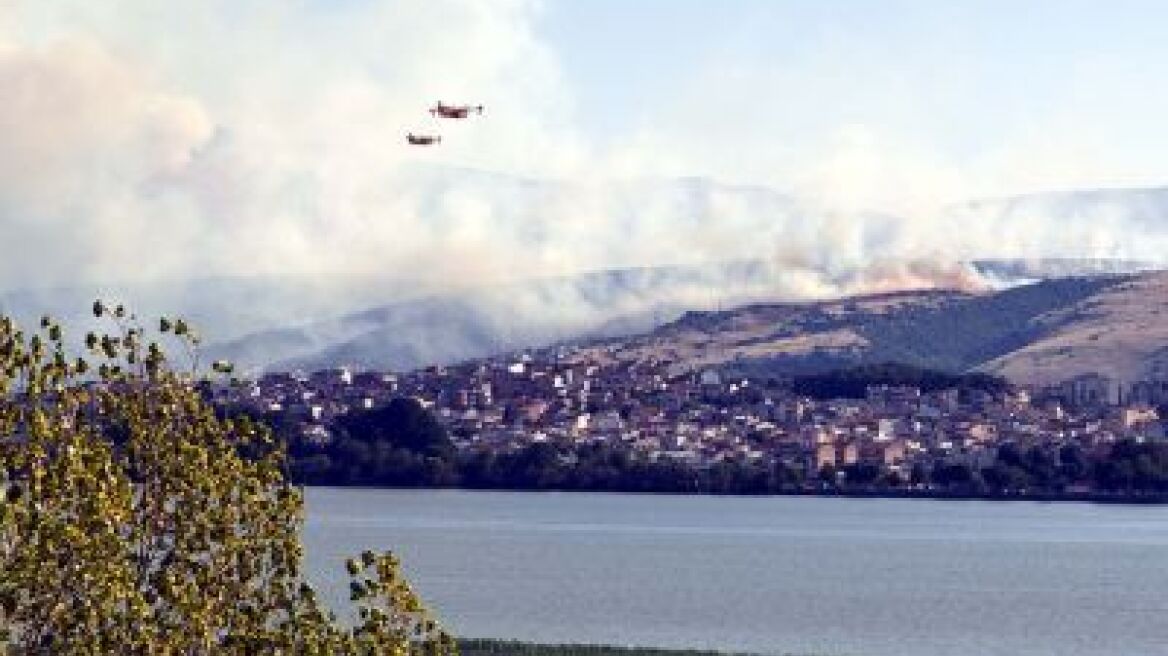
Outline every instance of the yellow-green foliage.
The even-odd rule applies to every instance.
[[[198,390],[197,337],[182,320],[159,322],[157,339],[171,341],[191,358],[190,368],[181,371],[168,364],[163,349],[123,307],[110,308],[98,302],[93,313],[110,321],[110,335],[87,335],[88,357],[69,358],[61,327],[46,317],[37,330],[25,332],[8,318],[0,318],[0,652],[22,654],[454,654],[455,642],[437,627],[403,577],[396,557],[368,552],[348,563],[357,624],[344,627],[323,607],[301,574],[303,494],[283,476],[284,454],[265,429],[246,419],[220,418]],[[227,363],[215,363],[213,369],[221,378],[231,372]]]

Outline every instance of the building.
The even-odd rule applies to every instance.
[[[1077,376],[1060,384],[1057,391],[1057,395],[1070,406],[1076,408],[1095,408],[1104,406],[1111,402],[1113,386],[1111,379],[1104,375],[1092,372]]]

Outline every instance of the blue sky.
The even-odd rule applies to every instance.
[[[1168,109],[1161,72],[1168,50],[1162,27],[1168,23],[1168,4],[1160,2],[1011,1],[943,2],[917,0],[829,0],[708,2],[675,0],[569,2],[549,0],[537,29],[556,52],[577,102],[580,123],[594,139],[620,140],[642,131],[690,132],[692,141],[721,138],[738,141],[738,158],[750,160],[753,149],[790,147],[793,158],[824,151],[836,131],[857,125],[891,146],[918,150],[969,178],[972,192],[1010,193],[1051,186],[1150,184],[1165,177],[1161,122]],[[997,161],[1023,155],[999,150],[1030,150],[1037,159],[1045,149],[1058,163]],[[986,169],[996,165],[1034,168],[1030,176]],[[1071,166],[1065,157],[1099,155],[1101,162]],[[743,178],[762,178],[748,162],[743,164]],[[768,182],[782,185],[783,165]],[[716,173],[733,176],[733,169],[722,164]]]
[[[899,74],[921,86],[915,88],[949,111],[978,110],[980,119],[965,127],[977,130],[1014,116],[1051,111],[1051,105],[1075,91],[1079,67],[1094,62],[1128,78],[1114,81],[1130,98],[1158,83],[1157,75],[1168,51],[1162,27],[1168,20],[1168,4],[1149,1],[1112,2],[1061,0],[939,2],[935,0],[741,0],[726,2],[691,0],[594,0],[588,1],[548,0],[538,29],[556,52],[590,122],[617,130],[630,109],[649,104],[668,114],[668,104],[695,71],[721,64],[783,69],[832,65],[835,73],[854,77],[861,91],[863,79]],[[854,108],[863,117],[863,105]]]
[[[1161,121],[1168,108],[1161,71],[1168,53],[1161,26],[1168,25],[1168,5],[1160,2],[1037,1],[869,1],[847,0],[706,2],[688,1],[598,2],[550,1],[540,29],[557,53],[579,103],[580,120],[592,131],[618,139],[639,128],[638,121],[694,131],[693,139],[702,139],[701,122],[713,133],[755,142],[742,148],[763,147],[767,139],[811,145],[842,125],[863,125],[898,142],[927,149],[955,167],[965,167],[997,146],[1027,148],[1027,140],[1058,141],[1089,137],[1092,151],[1101,146],[1114,169],[1093,168],[1063,181],[1036,175],[1037,186],[1086,183],[1096,174],[1099,184],[1148,183],[1163,175]],[[743,109],[754,97],[764,111]]]

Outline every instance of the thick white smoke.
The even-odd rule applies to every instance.
[[[1134,214],[1124,199],[1090,199],[1081,207],[1048,207],[1039,199],[1016,205],[986,204],[936,210],[968,187],[961,173],[938,163],[928,150],[882,137],[858,124],[842,123],[815,159],[792,159],[782,143],[752,147],[734,130],[693,133],[684,144],[668,128],[646,129],[611,147],[598,147],[577,126],[572,90],[537,26],[540,4],[523,0],[428,0],[262,3],[215,0],[201,3],[25,1],[4,5],[0,18],[0,233],[7,245],[0,266],[0,289],[91,283],[244,276],[297,277],[328,286],[379,281],[417,292],[609,268],[762,258],[775,265],[774,295],[796,297],[912,286],[977,286],[966,269],[943,263],[984,256],[1118,256],[1144,258],[1164,251],[1164,231],[1157,221],[1168,202],[1149,195]],[[403,133],[439,129],[425,109],[437,99],[485,103],[487,117],[442,125],[443,146],[430,151],[405,147]],[[785,192],[671,176],[730,154]],[[728,93],[726,102],[750,112],[773,106]],[[708,72],[696,76],[709,89],[738,88]],[[770,166],[770,151],[787,156],[783,166]],[[718,157],[698,146],[719,143]]]
[[[530,31],[532,6],[525,2],[478,3],[459,0],[330,5],[300,2],[278,7],[235,2],[184,3],[163,8],[152,2],[17,4],[0,35],[0,128],[6,146],[0,154],[0,219],[6,239],[31,246],[7,254],[0,270],[4,287],[82,280],[253,274],[437,275],[453,262],[500,268],[510,259],[507,225],[471,191],[459,189],[457,171],[423,189],[408,185],[402,175],[431,160],[516,173],[535,164],[551,174],[573,157],[573,136],[567,125],[567,102],[551,57]],[[443,125],[448,137],[440,153],[405,148],[404,132],[437,129],[425,109],[438,98],[482,102],[491,108],[489,125]]]

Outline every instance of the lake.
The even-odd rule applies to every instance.
[[[307,553],[309,574],[331,600],[346,591],[343,559],[364,549],[392,549],[403,557],[408,575],[451,631],[461,636],[750,651],[883,656],[1168,655],[1168,507],[1016,502],[798,497],[727,497],[316,488],[308,490]]]

